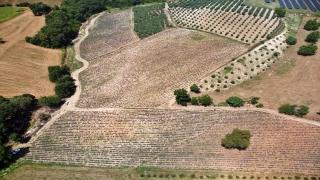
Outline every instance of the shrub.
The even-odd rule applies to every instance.
[[[295,38],[296,37],[290,36],[286,38],[286,43],[290,45],[293,45],[297,43],[297,39]]]
[[[207,95],[203,95],[198,98],[201,105],[206,106],[208,106],[212,104],[212,98],[210,96],[206,94]]]
[[[236,175],[236,179],[239,179],[241,177],[237,176]]]
[[[317,19],[312,19],[314,20],[308,20],[305,25],[304,28],[306,30],[310,30],[308,31],[312,30],[316,30],[320,27],[320,23],[317,22]]]
[[[245,130],[241,130],[237,128],[236,129],[235,128],[231,134],[229,132],[221,141],[221,145],[226,148],[228,149],[232,149],[236,148],[237,149],[242,150],[246,149],[249,145],[250,143],[250,139],[252,136],[250,132],[251,131]]]
[[[156,173],[155,175],[154,173],[153,177],[157,177]]]
[[[243,175],[243,179],[246,179],[248,177],[244,176]]]
[[[220,175],[220,178],[224,178],[225,176],[224,175]]]
[[[184,178],[186,176],[183,174],[179,174],[180,179],[181,178]]]
[[[315,54],[318,48],[317,45],[313,44],[308,44],[310,45],[304,45],[299,48],[298,53],[298,54],[306,56],[313,55]]]
[[[317,42],[320,37],[320,32],[318,31],[314,31],[316,32],[310,32],[312,33],[308,34],[305,40],[308,42],[313,42],[313,43]]]
[[[232,175],[228,175],[228,179],[233,179],[233,176]]]
[[[200,179],[203,179],[203,176],[201,174]]]
[[[187,103],[190,102],[191,99],[189,93],[188,95],[186,90],[182,88],[183,89],[178,89],[174,91],[174,95],[176,96],[176,101],[177,103],[182,105],[183,106],[187,106]]]
[[[161,174],[160,173],[159,178],[163,178],[164,176],[165,175]]]
[[[308,180],[308,177],[304,177],[304,180]]]
[[[266,175],[265,179],[269,179],[268,175],[267,177]]]
[[[250,101],[250,103],[254,105],[258,103],[258,99],[259,101],[260,97],[252,97]]]
[[[199,105],[199,102],[197,97],[192,97],[191,100],[191,104],[194,105]]]
[[[309,107],[304,105],[299,106],[295,105],[288,104],[284,104],[280,106],[279,111],[281,113],[283,113],[289,115],[295,115],[299,117],[303,117],[305,115],[309,113]]]
[[[273,176],[273,179],[277,179],[277,176]]]
[[[195,178],[195,174],[191,174],[190,178],[191,176],[191,178]]]
[[[210,76],[213,78],[215,78],[215,74],[214,74]]]
[[[193,84],[190,88],[190,90],[196,93],[200,93],[200,88],[195,84]]]
[[[254,176],[250,176],[250,179],[254,179]]]
[[[284,178],[286,177],[281,177],[282,180],[286,179]]]
[[[258,108],[263,108],[265,106],[261,103],[260,103],[255,106]]]
[[[171,177],[174,178],[177,176],[174,174],[172,174]]]
[[[215,92],[220,92],[220,89],[216,89]]]
[[[41,106],[58,107],[61,102],[61,97],[57,96],[43,96],[45,97],[40,97],[38,101],[38,104]]]
[[[239,107],[244,105],[244,101],[240,98],[236,96],[231,96],[233,97],[229,97],[226,101],[231,107]]]
[[[300,178],[301,180],[301,176],[297,175],[296,177],[295,175],[295,179],[299,180]]]
[[[286,178],[291,179],[293,178],[289,176],[289,177]]]

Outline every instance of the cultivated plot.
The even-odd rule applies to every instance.
[[[202,169],[241,170],[269,171],[314,174],[320,171],[320,130],[318,126],[292,121],[279,116],[266,113],[244,110],[225,110],[159,109],[134,109],[130,110],[90,111],[81,111],[69,112],[57,121],[35,141],[26,158],[35,162],[50,162],[78,164],[90,166],[138,166],[142,165],[173,168]],[[250,130],[253,136],[249,147],[245,151],[233,150],[227,150],[221,146],[221,138],[235,128]]]
[[[1,23],[0,24],[0,31],[1,37],[5,42],[0,44],[0,75],[1,79],[0,84],[0,95],[7,97],[28,93],[32,94],[37,97],[54,94],[54,84],[49,81],[47,66],[58,65],[61,63],[60,56],[61,51],[59,50],[47,49],[27,43],[24,40],[26,36],[32,36],[45,25],[45,21],[44,17],[37,17],[32,14],[31,10],[26,10],[23,14]]]
[[[132,20],[133,18],[132,9],[111,13],[110,14],[106,13],[97,19],[95,26],[89,30],[89,36],[81,43],[80,47],[81,53],[81,57],[87,60],[106,54],[123,46],[138,40],[140,39],[137,36],[133,31],[133,24]]]
[[[173,90],[179,88],[186,88],[217,68],[230,60],[234,57],[243,53],[248,49],[247,45],[228,39],[205,33],[200,33],[201,39],[196,38],[199,34],[198,32],[182,29],[168,29],[153,36],[133,44],[107,55],[91,61],[88,69],[80,74],[80,80],[83,85],[82,93],[78,102],[78,107],[86,108],[109,107],[153,107],[168,104],[173,97]]]

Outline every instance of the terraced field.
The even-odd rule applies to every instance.
[[[231,60],[231,58],[241,54],[247,50],[248,46],[228,39],[204,33],[199,34],[205,38],[199,41],[192,38],[200,33],[184,29],[170,29],[159,33],[151,37],[128,46],[112,53],[91,61],[88,69],[80,74],[80,80],[83,84],[82,93],[77,106],[83,108],[112,107],[153,107],[168,104],[173,97],[173,90],[182,87],[186,88],[199,79],[206,76],[208,72],[211,72],[223,64]]]
[[[318,173],[320,169],[320,127],[288,120],[279,116],[258,112],[243,110],[226,111],[222,110],[162,109],[146,109],[136,110],[127,110],[91,111],[79,111],[69,112],[56,122],[45,132],[38,139],[31,148],[27,158],[36,162],[53,162],[77,164],[82,164],[90,166],[136,166],[140,165],[179,168],[237,170],[245,170],[287,172],[300,173]],[[226,133],[231,132],[233,128],[249,129],[253,135],[250,147],[245,151],[227,150],[220,146],[220,140]]]

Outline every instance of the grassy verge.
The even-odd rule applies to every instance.
[[[142,179],[183,179],[267,179],[275,177],[283,179],[295,178],[297,176],[310,179],[319,178],[317,175],[298,175],[293,173],[289,174],[281,173],[260,173],[252,171],[232,171],[210,170],[177,169],[169,169],[153,167],[109,167],[105,168],[99,167],[90,167],[52,163],[33,163],[29,161],[17,161],[8,168],[0,172],[0,178],[5,179],[60,179],[110,179],[131,179],[135,180]]]
[[[75,55],[75,51],[73,46],[68,46],[66,50],[65,62],[64,62],[70,69],[71,73],[77,70],[78,69],[80,69],[83,65],[83,63],[79,61],[76,60]]]
[[[295,36],[295,35],[297,32],[302,20],[302,16],[295,14],[291,13],[287,13],[286,17],[284,18],[284,22],[285,21],[287,25],[287,29],[288,31],[287,36]]]
[[[0,22],[2,22],[16,16],[20,14],[24,11],[24,8],[13,7],[9,6],[11,7],[0,7]]]

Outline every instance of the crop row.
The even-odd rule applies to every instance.
[[[273,10],[255,7],[245,6],[240,6],[241,12],[229,12],[219,9],[217,10],[209,8],[197,9],[180,7],[175,5],[173,7],[169,6],[169,10],[171,14],[173,19],[176,23],[179,26],[196,29],[213,33],[224,36],[243,42],[251,44],[252,43],[256,43],[260,41],[265,39],[277,26],[279,24],[279,20],[276,16]]]
[[[164,3],[160,4],[156,4],[148,6],[137,6],[133,8],[134,14],[134,29],[137,34],[140,38],[144,38],[157,33],[170,26],[168,22],[167,18],[164,12]]]
[[[89,112],[69,112],[55,122],[35,141],[28,154],[27,159],[38,162],[55,162],[60,163],[83,164],[89,166],[139,166],[143,164],[147,166],[178,168],[185,168],[242,170],[269,171],[276,171],[300,173],[318,173],[320,169],[320,148],[320,134],[319,127],[287,120],[281,116],[247,110],[247,111],[236,110],[232,111],[207,109],[198,110],[174,109],[134,109],[128,110],[93,111]],[[244,151],[227,150],[221,146],[221,138],[236,127],[249,130],[253,135],[252,141],[248,149]]]

